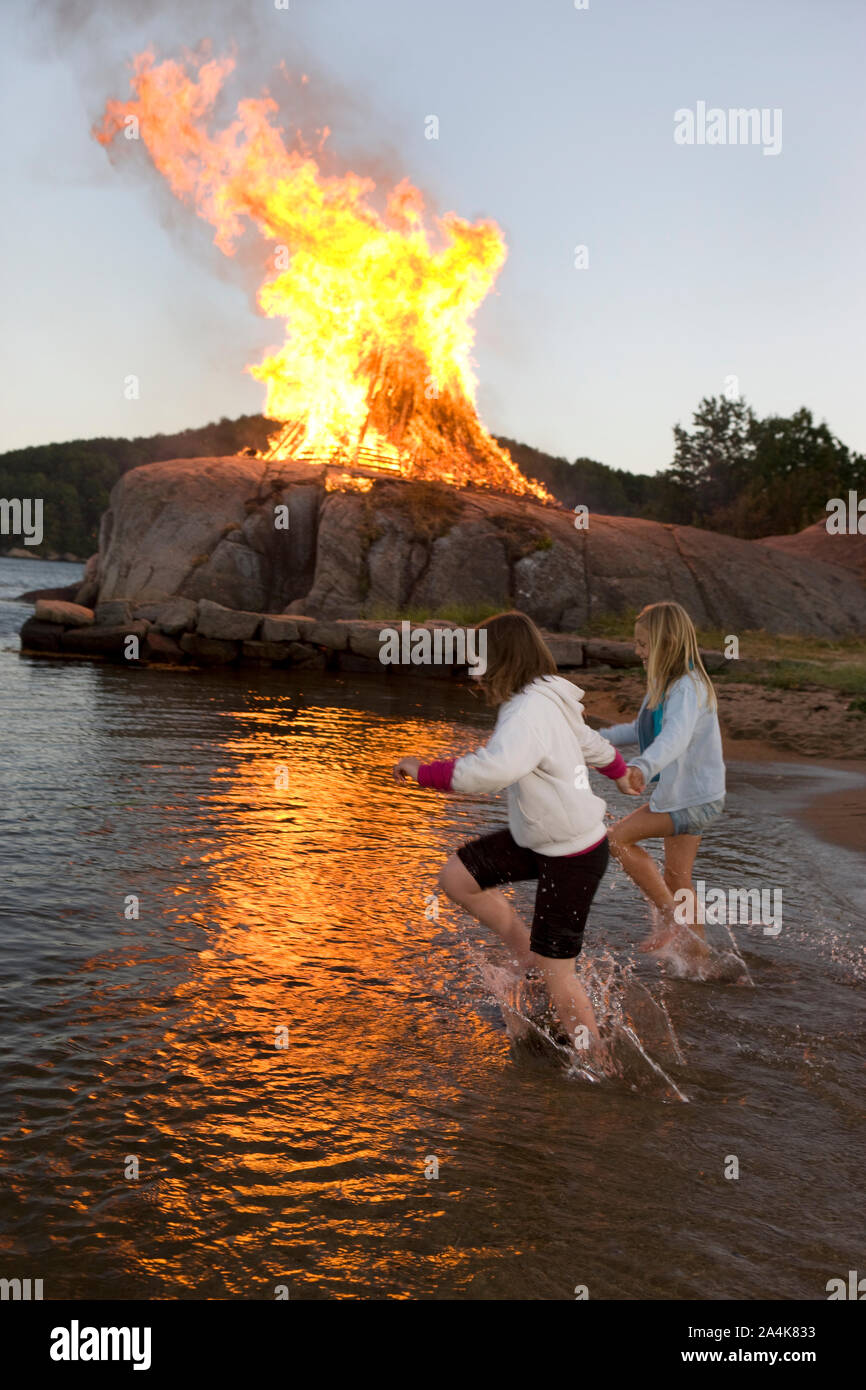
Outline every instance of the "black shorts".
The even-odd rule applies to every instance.
[[[574,856],[546,856],[518,845],[507,828],[476,839],[459,847],[456,854],[482,890],[510,882],[539,879],[531,931],[531,950],[539,956],[555,959],[575,958],[581,951],[585,924],[592,901],[608,864],[609,850],[607,837],[591,850]]]

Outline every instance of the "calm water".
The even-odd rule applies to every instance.
[[[568,1298],[584,1283],[592,1298],[824,1298],[826,1281],[863,1265],[862,1174],[864,913],[862,857],[817,842],[789,816],[796,799],[833,783],[781,765],[732,769],[729,814],[705,842],[698,869],[711,884],[783,888],[784,928],[774,940],[756,926],[735,928],[756,989],[661,980],[657,967],[641,960],[637,973],[666,1001],[688,1063],[674,1071],[689,1105],[619,1084],[591,1088],[527,1049],[513,1049],[476,964],[498,953],[483,931],[443,901],[438,922],[426,914],[439,864],[458,841],[503,823],[500,803],[394,788],[388,768],[401,752],[443,755],[482,740],[491,720],[469,695],[432,684],[284,674],[182,674],[19,657],[14,634],[26,610],[0,600],[0,711],[2,715],[2,1042],[0,1276],[43,1277],[46,1298],[266,1298],[285,1283],[293,1298]],[[635,890],[610,870],[591,919],[587,949],[626,957],[645,920]],[[68,580],[76,568],[0,560],[0,594]],[[724,1179],[727,1156],[738,1156],[740,1179]],[[124,917],[130,894],[140,899],[139,920]],[[141,1167],[137,1183],[124,1176],[133,1155]]]

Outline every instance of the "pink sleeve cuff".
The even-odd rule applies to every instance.
[[[423,787],[444,791],[449,791],[451,787],[452,776],[456,758],[451,760],[439,761],[420,766],[418,772],[418,784]]]
[[[620,751],[617,750],[615,759],[609,764],[596,770],[612,780],[617,780],[626,774],[627,770],[627,765]]]

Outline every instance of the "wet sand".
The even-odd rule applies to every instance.
[[[798,818],[823,840],[851,849],[866,853],[866,779],[862,788],[817,797],[798,813]],[[861,765],[858,769],[866,778],[866,767]]]
[[[724,736],[725,755],[728,760],[796,763],[859,774],[863,780],[862,786],[822,794],[815,797],[805,806],[796,811],[797,818],[825,842],[866,853],[866,759],[820,759],[799,757],[789,751],[776,749],[767,741],[738,739]]]

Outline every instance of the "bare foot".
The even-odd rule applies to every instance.
[[[589,1074],[596,1079],[609,1078],[618,1074],[613,1051],[613,1035],[607,1033],[605,1029],[600,1035],[593,1036],[588,1050],[584,1048],[583,1055],[584,1063]]]
[[[671,944],[677,934],[679,929],[676,924],[670,924],[658,928],[638,946],[639,951],[643,953],[655,952]]]
[[[584,1061],[595,1071],[606,1074],[611,1070],[613,1062],[611,1047],[612,1038],[603,1024],[600,1031],[590,1033],[588,1043],[584,1040],[580,1030],[576,1033],[572,1045],[573,1050],[579,1053]]]
[[[686,924],[666,923],[655,930],[638,948],[643,953],[657,952],[666,948],[671,948],[690,958],[701,959],[710,954],[710,949],[704,937]]]
[[[674,939],[674,947],[685,958],[691,962],[704,961],[713,953],[705,938],[693,929],[684,926]]]

